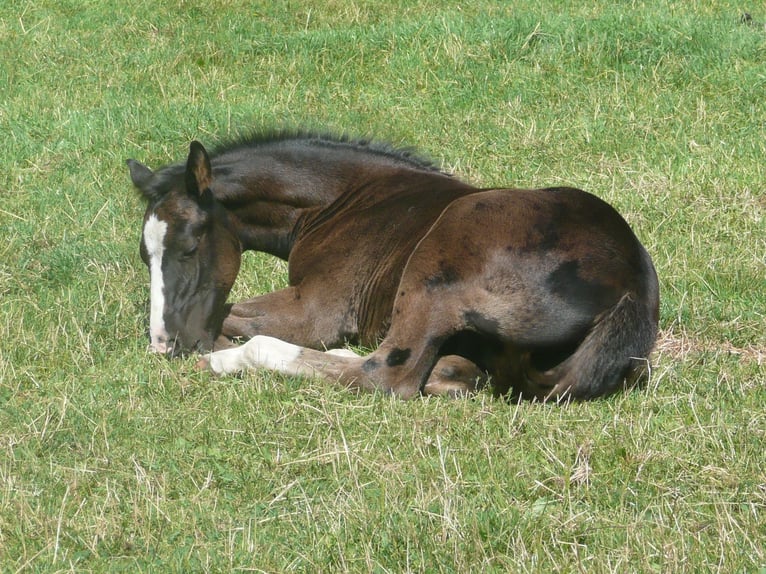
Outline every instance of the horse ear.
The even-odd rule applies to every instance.
[[[154,174],[151,169],[136,160],[128,159],[127,162],[131,179],[133,184],[146,198],[151,199],[151,186],[150,184],[154,176]]]
[[[201,143],[193,140],[190,145],[190,151],[186,167],[186,181],[187,193],[201,204],[209,202],[212,198],[212,194],[210,190],[210,186],[212,182],[212,172],[211,163],[207,152]]]

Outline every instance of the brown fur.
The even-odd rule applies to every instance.
[[[185,188],[210,189],[216,206],[224,206],[227,227],[244,248],[259,248],[289,258],[289,288],[229,306],[216,346],[228,346],[228,339],[267,335],[302,346],[301,360],[311,372],[354,388],[391,392],[405,398],[420,394],[461,394],[473,391],[478,374],[489,377],[498,393],[541,399],[588,399],[613,393],[644,366],[656,336],[659,302],[657,278],[649,256],[625,222],[608,204],[583,191],[566,188],[542,190],[495,189],[483,191],[425,166],[397,157],[346,146],[322,148],[297,165],[313,165],[313,171],[275,172],[268,163],[247,171],[237,162],[259,163],[239,148],[206,160],[193,147],[185,174]],[[173,193],[186,201],[190,195],[168,174],[155,174],[132,161],[131,177],[150,202],[147,212],[173,208]],[[382,338],[379,348],[366,358],[330,356],[317,350],[351,341],[370,345]],[[212,267],[219,266],[218,288],[228,291],[239,266],[210,261]],[[302,180],[300,186],[288,185],[289,176]]]

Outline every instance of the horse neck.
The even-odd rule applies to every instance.
[[[213,160],[214,181],[213,190],[215,196],[226,209],[244,250],[262,251],[287,260],[303,222],[321,212],[347,192],[360,188],[367,182],[401,171],[402,165],[384,163],[371,165],[352,159],[329,161],[325,158],[308,157],[288,162],[267,155],[262,157],[249,157],[246,163],[240,158],[221,158]]]
[[[285,174],[263,170],[254,170],[248,173],[241,173],[234,177],[214,175],[213,193],[226,209],[233,227],[237,234],[244,250],[254,250],[266,252],[286,260],[292,247],[296,227],[306,214],[331,202],[335,197],[335,188],[309,175],[297,179],[295,173]]]

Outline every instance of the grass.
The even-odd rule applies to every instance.
[[[309,3],[185,2],[33,2],[12,0],[0,6],[0,127],[4,135],[0,166],[0,572],[110,571],[589,572],[766,572],[766,367],[765,98],[766,14],[753,11],[754,25],[740,24],[740,6],[727,2],[580,3],[560,0],[535,7],[521,2],[314,1]],[[182,159],[191,137],[211,144],[255,127],[323,128],[415,146],[464,177],[484,185],[578,185],[608,199],[627,217],[655,259],[662,286],[661,337],[648,390],[563,408],[508,404],[483,394],[470,401],[421,400],[402,404],[380,396],[355,396],[322,383],[259,373],[217,380],[192,371],[192,360],[171,362],[146,354],[147,275],[137,254],[142,206],[130,187],[123,159],[134,157],[153,166]],[[285,266],[264,256],[248,256],[235,299],[274,289],[285,282]]]

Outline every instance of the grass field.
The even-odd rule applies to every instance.
[[[334,0],[299,2],[4,1],[0,7],[0,561],[1,572],[687,572],[766,573],[766,33],[764,4],[752,3],[752,23],[741,23],[742,5],[719,0],[678,2],[490,2]],[[566,184],[585,188],[615,204],[654,256],[662,287],[661,336],[648,389],[592,403],[557,407],[508,403],[483,394],[467,401],[423,400],[404,403],[380,396],[356,396],[320,382],[256,373],[218,380],[192,370],[193,359],[169,361],[147,354],[148,275],[138,255],[142,205],[130,185],[124,160],[133,157],[154,167],[183,159],[193,137],[209,145],[255,128],[304,127],[373,137],[418,149],[476,184],[531,186]],[[265,256],[249,255],[233,297],[246,297],[285,284],[285,265]]]

